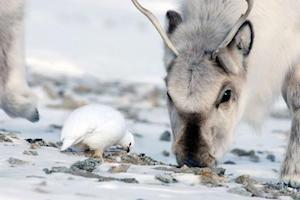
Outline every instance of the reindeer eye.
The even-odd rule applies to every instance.
[[[223,95],[222,100],[221,98],[220,104],[227,102],[231,99],[232,93],[232,91],[230,90],[226,90]]]
[[[167,93],[167,97],[170,102],[172,102],[172,99],[168,91]]]

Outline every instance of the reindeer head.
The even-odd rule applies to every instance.
[[[174,137],[173,150],[175,154],[179,165],[197,166],[198,167],[213,166],[216,160],[223,156],[232,140],[234,131],[240,116],[242,104],[243,95],[242,91],[246,81],[247,62],[247,58],[251,50],[253,41],[253,35],[252,26],[250,22],[246,20],[253,6],[253,1],[249,0],[247,12],[237,21],[233,27],[214,27],[206,24],[186,23],[184,18],[178,13],[174,11],[167,12],[168,28],[167,34],[165,33],[152,13],[145,9],[136,0],[132,0],[138,9],[144,13],[151,21],[160,33],[166,45],[165,58],[165,63],[167,71],[167,76],[165,80],[167,88],[167,99],[171,125]]]

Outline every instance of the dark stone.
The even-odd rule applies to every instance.
[[[224,164],[227,165],[235,165],[237,164],[233,161],[225,161]]]
[[[235,183],[241,184],[244,185],[250,184],[254,184],[257,182],[248,175],[242,175],[240,176],[235,179]]]
[[[8,159],[8,163],[13,166],[19,166],[27,164],[29,164],[29,162],[27,161],[23,161],[23,160],[11,157]]]
[[[272,162],[275,162],[276,160],[276,159],[275,155],[271,154],[269,154],[268,156],[267,154],[267,158],[266,156],[267,160],[268,160]]]
[[[31,150],[27,151],[24,151],[23,154],[26,155],[34,156],[38,156],[38,152],[36,151]]]
[[[79,161],[71,165],[71,169],[78,169],[90,172],[92,172],[102,163],[98,160],[92,159],[93,158],[89,158],[83,161]]]
[[[255,162],[259,162],[260,160],[259,156],[257,156],[254,150],[248,151],[241,149],[234,149],[230,152],[233,154],[240,157],[249,157],[250,161]]]
[[[170,152],[169,152],[165,150],[162,152],[163,156],[168,157],[170,156]]]
[[[170,174],[159,174],[155,176],[155,180],[156,179],[162,182],[163,183],[168,184],[175,183],[179,182]]]
[[[0,142],[2,143],[6,142],[7,143],[13,143],[13,141],[8,137],[6,135],[0,134]]]
[[[76,176],[84,177],[85,178],[89,178],[98,179],[99,182],[104,182],[115,181],[127,183],[138,183],[138,181],[134,178],[118,178],[101,176],[88,171],[81,170],[75,167],[71,168],[63,167],[53,167],[50,169],[47,168],[43,170],[45,173],[49,175],[55,173],[61,173],[70,174]]]
[[[165,133],[164,131],[160,137],[160,141],[170,142],[171,140],[171,133],[169,131],[165,131]]]

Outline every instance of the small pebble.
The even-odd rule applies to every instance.
[[[257,182],[248,175],[242,175],[238,177],[234,180],[235,182],[236,183],[245,185],[250,184],[254,184]]]
[[[23,160],[10,157],[8,160],[8,163],[13,166],[19,166],[24,165],[29,163],[30,162],[26,161]]]
[[[38,156],[38,152],[36,151],[28,150],[30,151],[24,151],[23,154],[25,155]]]
[[[126,165],[122,164],[117,166],[113,166],[107,171],[110,173],[126,173],[130,167],[130,165]]]
[[[165,150],[162,152],[163,156],[168,157],[170,156],[170,152],[169,152]]]
[[[49,127],[52,129],[61,130],[62,128],[62,126],[61,125],[51,124]]]
[[[236,187],[229,189],[228,192],[233,194],[237,194],[242,196],[251,197],[252,195],[252,193],[248,192],[245,188],[241,187]]]
[[[276,160],[276,159],[275,155],[271,154],[269,154],[268,156],[267,154],[267,158],[266,156],[267,160],[268,160],[272,162],[275,162]]]
[[[162,182],[163,183],[168,184],[173,183],[177,183],[178,181],[170,174],[159,174],[155,176],[155,180],[156,179]]]
[[[251,155],[250,157],[250,161],[257,163],[260,162],[260,158],[256,155]]]
[[[226,165],[235,165],[237,164],[233,161],[227,161],[223,163]]]
[[[78,169],[90,172],[93,172],[101,162],[99,160],[91,159],[93,158],[89,158],[83,161],[79,161],[73,164],[72,163],[71,169]]]
[[[260,160],[259,156],[257,156],[254,150],[248,151],[241,149],[240,149],[236,148],[238,149],[234,149],[230,152],[233,154],[240,157],[249,157],[250,161],[255,162],[256,162],[256,163],[260,161]]]
[[[6,142],[9,143],[13,143],[12,139],[10,139],[7,135],[3,134],[0,134],[0,142],[2,143]]]
[[[169,131],[165,131],[165,133],[164,131],[160,137],[160,141],[170,142],[171,140],[171,133]]]

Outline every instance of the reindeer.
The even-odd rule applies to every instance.
[[[23,22],[24,8],[24,0],[0,0],[0,84],[0,106],[9,116],[25,118],[32,122],[35,122],[39,120],[39,115],[36,104],[37,104],[36,97],[30,90],[26,80],[26,74],[24,60],[24,44],[23,40],[24,34]]]
[[[148,10],[141,6],[137,0],[132,0],[135,6],[145,15],[149,18],[162,37],[165,44],[165,52],[164,61],[167,73],[165,80],[167,91],[167,101],[172,130],[174,138],[173,145],[173,150],[179,165],[186,165],[192,167],[212,167],[228,150],[233,139],[235,129],[239,121],[245,120],[255,127],[259,126],[269,114],[272,105],[281,93],[291,113],[293,120],[289,142],[281,173],[281,179],[295,186],[300,184],[300,0],[257,0],[254,4],[254,0],[184,0],[181,12],[168,11],[166,15],[167,23],[167,31],[163,30],[156,17]]]

